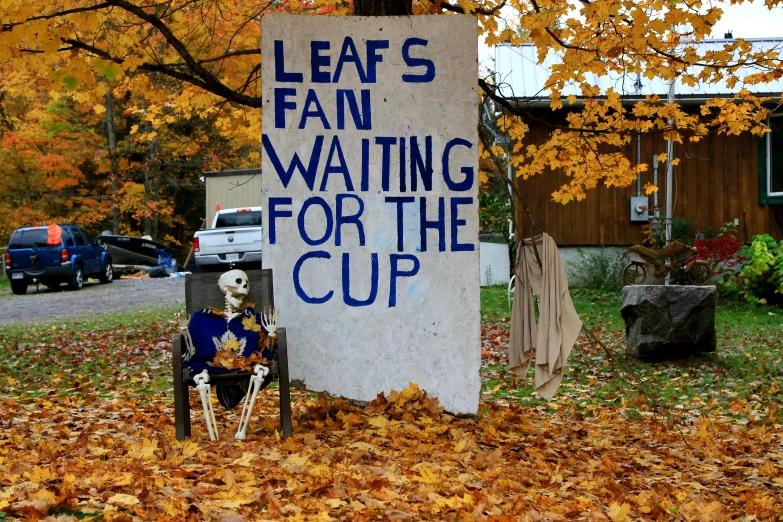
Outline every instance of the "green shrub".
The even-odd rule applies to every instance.
[[[512,211],[508,196],[505,192],[499,192],[493,193],[481,192],[479,195],[479,224],[480,232],[486,234],[492,233],[507,237],[509,228],[508,222],[511,218]]]
[[[759,304],[766,304],[771,301],[780,302],[783,292],[783,240],[779,243],[766,233],[754,236],[750,246],[743,246],[740,254],[748,260],[734,278],[730,276],[724,278],[720,285],[721,291],[730,295],[733,291],[741,294],[747,301]],[[732,286],[736,284],[736,289]]]
[[[671,241],[680,240],[689,245],[698,239],[711,239],[715,238],[715,233],[711,227],[701,230],[694,224],[685,219],[676,217],[672,218],[671,235]],[[657,249],[663,247],[666,243],[665,238],[666,232],[665,219],[661,218],[653,218],[644,228],[643,235],[645,236],[645,240],[652,248]]]
[[[618,290],[622,285],[622,272],[624,265],[620,252],[613,252],[602,247],[599,251],[586,252],[582,248],[577,249],[577,259],[567,268],[569,279],[576,282],[575,286],[595,290]]]

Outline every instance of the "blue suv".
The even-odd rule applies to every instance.
[[[111,256],[103,247],[95,243],[81,227],[67,224],[44,227],[28,227],[17,229],[11,237],[5,257],[5,269],[14,294],[24,294],[31,283],[39,282],[51,289],[56,288],[62,283],[67,283],[71,289],[81,289],[87,277],[96,277],[102,283],[110,283],[113,279],[113,270]]]

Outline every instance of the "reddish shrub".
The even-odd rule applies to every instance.
[[[702,239],[695,241],[694,245],[698,253],[690,260],[704,260],[709,262],[713,268],[713,273],[720,274],[732,270],[745,262],[745,258],[739,255],[742,244],[737,238],[729,234],[725,234],[715,239]]]

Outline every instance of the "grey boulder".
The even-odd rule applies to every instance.
[[[680,358],[699,353],[712,352],[716,350],[715,316],[716,302],[716,288],[712,286],[682,286],[637,285],[624,287],[621,313],[626,325],[627,350],[634,357],[645,359],[663,359]]]

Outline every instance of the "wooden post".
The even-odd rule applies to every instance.
[[[277,330],[278,342],[278,352],[279,382],[280,412],[281,424],[284,438],[292,436],[292,419],[290,399],[290,383],[288,363],[287,343],[286,328],[280,328]]]
[[[192,256],[194,252],[194,248],[193,244],[192,244],[188,255],[183,265],[183,269],[186,269]],[[206,218],[201,218],[201,223],[200,228],[201,230],[204,226]]]
[[[172,360],[174,387],[175,419],[175,433],[177,441],[182,441],[186,437],[191,437],[191,432],[189,397],[189,392],[188,387],[183,378],[182,357],[182,337],[179,333],[172,336]]]

